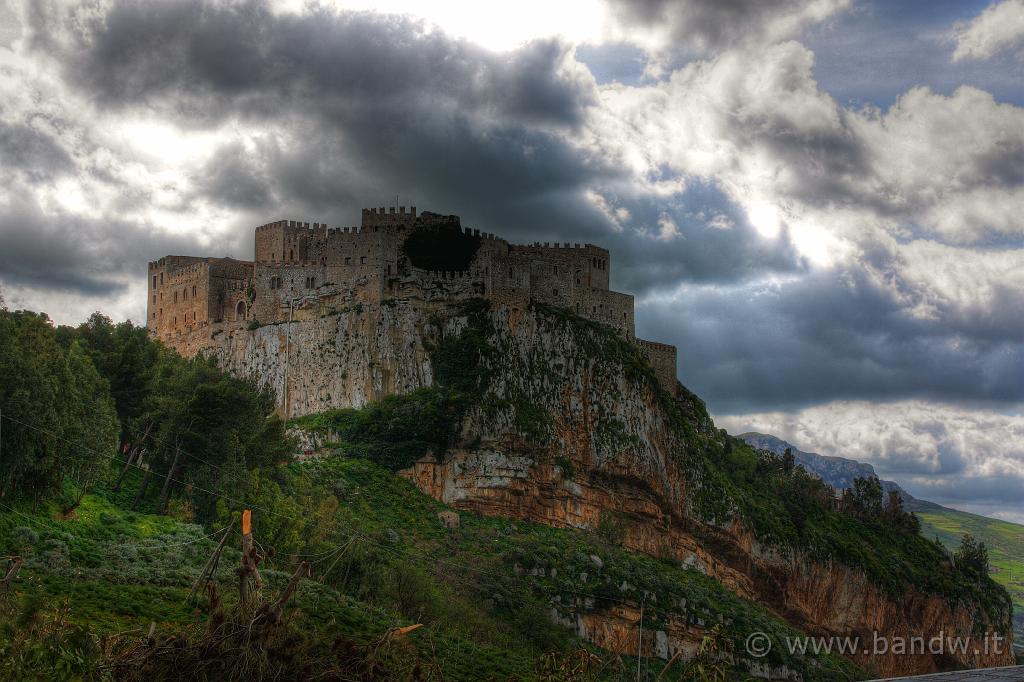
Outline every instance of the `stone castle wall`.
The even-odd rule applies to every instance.
[[[641,339],[635,339],[635,341],[647,357],[660,384],[673,391],[677,380],[677,349],[673,345]]]
[[[147,324],[154,335],[186,355],[192,355],[204,344],[192,338],[247,326],[316,319],[359,304],[376,305],[389,300],[447,302],[482,297],[512,309],[524,309],[531,301],[566,308],[585,318],[611,326],[642,347],[666,386],[675,387],[675,347],[635,339],[633,296],[609,290],[610,254],[606,249],[590,244],[548,243],[514,245],[495,235],[461,227],[458,217],[393,207],[363,210],[359,227],[330,227],[326,223],[279,220],[255,229],[255,261],[171,256],[149,263]],[[419,230],[438,230],[475,243],[472,259],[459,270],[430,270],[415,266],[402,245]]]

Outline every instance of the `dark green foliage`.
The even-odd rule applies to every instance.
[[[571,481],[575,476],[575,468],[572,461],[562,456],[560,456],[555,458],[555,463],[562,471],[563,477]]]
[[[987,548],[983,542],[978,542],[969,532],[962,536],[960,545],[954,555],[954,560],[958,568],[965,572],[978,578],[987,577],[989,570],[989,558]]]
[[[100,672],[98,666],[102,659],[102,651],[98,637],[86,627],[69,621],[67,608],[56,610],[45,609],[44,599],[37,593],[32,593],[19,600],[12,600],[0,605],[0,678],[7,680],[33,680],[50,679],[101,680],[109,678]],[[50,671],[45,676],[41,671]]]
[[[117,417],[107,381],[98,373],[84,346],[75,340],[64,346],[58,342],[56,331],[46,316],[25,311],[11,312],[0,310],[0,409],[4,418],[2,426],[3,447],[0,453],[0,493],[12,493],[37,498],[57,493],[66,477],[80,485],[88,485],[101,469],[100,464],[116,450],[118,429]]]
[[[147,487],[131,489],[129,499],[138,498],[138,505],[164,507],[172,496],[182,497],[175,507],[194,509],[203,521],[214,513],[215,494],[245,485],[246,471],[286,460],[293,449],[282,422],[274,413],[274,398],[269,391],[219,370],[212,361],[202,358],[186,359],[149,338],[146,330],[126,322],[115,324],[97,312],[78,328],[60,327],[55,334],[64,350],[67,366],[79,380],[68,384],[66,408],[79,417],[70,421],[66,438],[103,456],[90,462],[109,463],[109,458],[120,457],[114,447],[118,429],[128,450],[144,450],[144,459],[153,473]],[[88,482],[92,472],[73,457],[64,457],[62,475],[73,473],[75,480]],[[103,431],[103,402],[112,400],[121,424]],[[37,338],[30,343],[37,360],[51,355]],[[45,422],[55,423],[44,411]],[[105,434],[105,443],[95,440]],[[75,453],[87,452],[79,446]]]
[[[431,387],[419,389],[404,395],[394,395],[360,409],[339,409],[296,419],[295,424],[307,430],[328,436],[346,455],[367,458],[394,471],[405,468],[429,452],[441,457],[455,434],[455,429],[465,407],[464,398],[452,388]]]
[[[453,222],[435,227],[417,229],[405,241],[402,248],[404,254],[415,267],[432,271],[443,271],[447,272],[468,270],[481,241],[481,237],[465,234],[462,230],[457,219]]]
[[[144,327],[137,327],[129,321],[113,324],[109,318],[97,312],[92,314],[86,322],[76,328],[59,327],[57,333],[63,345],[69,346],[77,339],[87,351],[98,371],[110,383],[110,393],[114,400],[119,418],[123,424],[139,417],[157,363],[159,347],[149,339],[147,331]]]
[[[880,481],[875,475],[867,478],[855,478],[852,487],[844,491],[842,502],[844,510],[864,520],[874,520],[881,517],[883,509],[883,493]]]
[[[465,394],[476,394],[486,387],[490,374],[485,365],[485,361],[491,354],[490,337],[493,332],[489,316],[489,303],[482,299],[472,299],[459,305],[456,313],[466,317],[468,324],[457,334],[445,334],[442,325],[437,321],[438,330],[442,339],[430,349],[432,366],[436,384],[454,389]]]
[[[513,403],[516,427],[519,433],[523,435],[527,441],[539,444],[547,443],[551,438],[553,431],[553,421],[551,415],[544,409],[534,403],[521,398]]]

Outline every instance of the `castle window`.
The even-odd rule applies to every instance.
[[[509,279],[513,279],[514,277],[513,269],[511,267],[509,270]]]
[[[176,290],[174,293],[174,302],[176,303],[178,300],[178,294]]]
[[[558,296],[558,289],[556,288],[553,289],[553,294],[556,296]]]
[[[557,265],[555,266],[553,266],[553,274],[557,275],[558,273],[558,269]]]
[[[366,256],[362,256],[361,258],[360,256],[360,264],[366,264]]]
[[[157,286],[157,276],[154,275],[152,279],[153,279],[153,283],[152,285],[155,290]]]
[[[351,263],[351,257],[345,257],[344,260],[344,264],[346,265],[350,265]]]
[[[157,300],[157,298],[155,294],[154,294],[152,298],[153,298],[153,303],[156,304]]]
[[[194,298],[196,295],[196,287],[194,284],[192,288],[192,294]]]
[[[163,284],[164,278],[164,277],[163,273],[160,273],[160,284]]]
[[[295,251],[291,250],[289,252],[289,261],[294,260],[294,252]]]

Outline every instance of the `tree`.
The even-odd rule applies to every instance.
[[[791,448],[787,447],[784,452],[782,458],[782,469],[784,474],[788,476],[788,475],[792,474],[796,464],[795,457]]]
[[[70,446],[62,465],[63,471],[75,481],[79,488],[78,496],[73,503],[65,507],[64,511],[67,515],[79,505],[87,489],[97,482],[109,468],[109,457],[113,455],[120,429],[114,401],[110,394],[109,383],[99,374],[81,343],[74,341],[65,355],[70,382],[67,387],[67,406],[69,417],[64,435]]]
[[[119,418],[123,426],[128,427],[138,418],[144,409],[146,396],[151,390],[154,373],[159,355],[159,345],[150,339],[145,327],[137,327],[129,321],[115,324],[107,317],[97,312],[77,328],[60,328],[58,332],[65,346],[77,340],[88,352],[98,371],[109,383]]]
[[[846,510],[864,520],[876,520],[881,517],[883,509],[883,493],[881,483],[875,475],[864,478],[856,478],[851,487],[845,491],[843,498],[843,505]]]
[[[58,343],[56,331],[47,316],[26,311],[0,311],[0,408],[4,416],[2,458],[0,462],[0,494],[16,493],[37,499],[55,491],[67,474],[79,480],[113,452],[116,445],[116,425],[107,387],[82,349],[73,345],[65,349]]]
[[[962,537],[960,545],[954,555],[954,562],[958,569],[979,578],[988,574],[989,570],[989,560],[987,548],[984,543],[978,541],[969,533],[965,533]]]

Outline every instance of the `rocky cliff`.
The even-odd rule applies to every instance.
[[[336,408],[359,407],[388,394],[400,394],[449,381],[472,396],[462,406],[451,442],[423,453],[402,472],[423,491],[457,508],[599,532],[625,546],[708,574],[739,596],[762,604],[794,626],[813,634],[871,636],[971,636],[991,629],[1009,637],[1008,604],[987,585],[964,587],[945,554],[921,538],[903,538],[832,511],[829,500],[818,501],[811,517],[788,506],[770,486],[757,488],[762,466],[746,445],[716,430],[699,399],[683,389],[665,390],[635,346],[595,324],[554,308],[475,308],[387,301],[384,305],[358,307],[292,325],[289,339],[286,325],[236,330],[202,343],[207,353],[240,374],[252,374],[275,389],[293,416]],[[584,601],[555,605],[553,615],[603,647],[635,652],[632,606],[601,607]],[[969,651],[939,655],[853,655],[870,672],[888,676],[1013,662],[1008,647],[989,653]],[[668,657],[680,649],[692,652],[706,628],[683,606],[659,603],[649,606],[666,625],[644,647],[646,654]],[[768,662],[750,661],[750,669],[772,679],[797,676]],[[322,431],[309,441],[311,450],[338,437]]]

